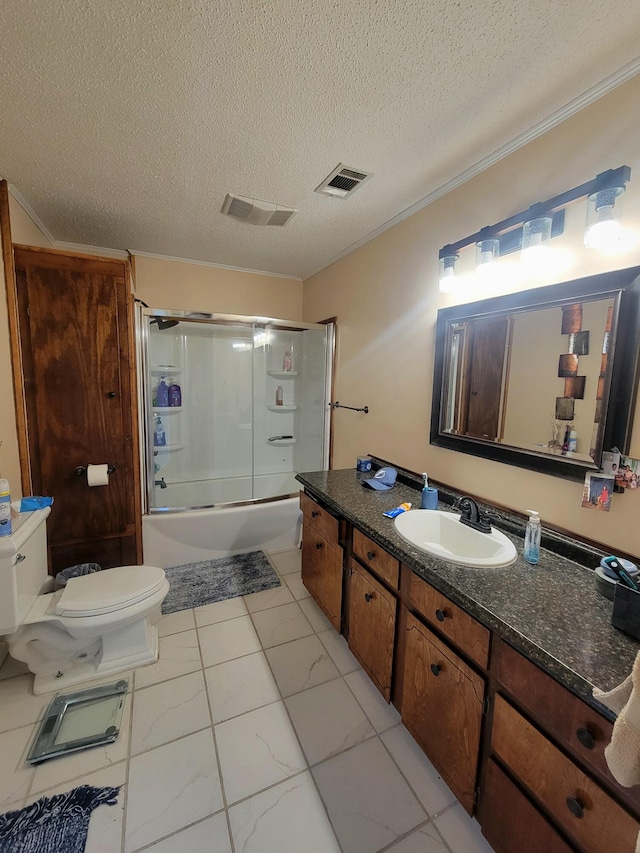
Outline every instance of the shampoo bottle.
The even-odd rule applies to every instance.
[[[165,378],[163,375],[159,384],[157,388],[157,406],[160,408],[165,408],[169,407],[169,389],[165,382]]]
[[[283,404],[283,387],[280,385],[278,385],[276,391],[276,396],[275,400],[276,406],[282,406]]]
[[[166,435],[160,417],[158,417],[156,423],[154,433],[154,446],[166,446]]]
[[[524,551],[524,557],[526,561],[533,565],[539,564],[541,533],[540,516],[536,511],[531,510],[527,510],[529,517],[525,532]]]
[[[292,371],[293,365],[292,351],[288,350],[284,353],[283,364],[283,371],[287,372]]]
[[[169,378],[168,401],[169,407],[179,407],[182,405],[181,388],[173,378]]]
[[[0,537],[12,534],[11,509],[11,503],[9,482],[5,479],[0,479]]]

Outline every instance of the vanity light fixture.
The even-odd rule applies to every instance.
[[[540,273],[548,269],[547,251],[550,239],[563,233],[565,208],[569,204],[581,198],[588,197],[589,210],[585,238],[585,246],[603,249],[628,248],[634,236],[619,224],[620,201],[631,173],[630,166],[621,166],[599,174],[593,179],[514,215],[492,226],[485,226],[479,231],[452,244],[445,245],[439,252],[440,268],[440,292],[450,292],[455,289],[455,265],[461,249],[473,244],[477,247],[477,270],[482,278],[493,269],[498,258],[513,252],[522,251],[522,260],[528,271]]]

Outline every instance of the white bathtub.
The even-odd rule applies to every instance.
[[[159,512],[143,516],[142,522],[144,563],[162,568],[192,562],[222,557],[253,550],[281,551],[298,546],[300,536],[301,514],[298,497],[257,504],[235,507],[192,510],[180,512]]]

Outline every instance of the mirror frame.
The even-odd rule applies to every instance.
[[[600,469],[602,451],[617,447],[624,455],[628,453],[638,382],[638,352],[640,345],[640,266],[585,277],[564,283],[547,286],[440,309],[437,315],[430,441],[433,445],[564,478],[582,480],[587,471]],[[614,298],[613,327],[610,341],[608,378],[603,399],[601,440],[593,462],[552,455],[466,436],[442,432],[440,428],[443,397],[446,390],[447,363],[446,358],[447,332],[452,322],[487,316],[562,305],[581,301]]]

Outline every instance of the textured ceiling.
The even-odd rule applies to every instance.
[[[637,0],[539,0],[535,4],[514,0],[226,0],[4,0],[0,6],[0,173],[19,191],[56,240],[156,253],[305,277],[384,224],[639,58],[640,4]],[[223,217],[219,212],[227,191],[300,209],[285,228],[255,227]],[[376,173],[349,201],[331,200],[312,191],[339,162]]]

